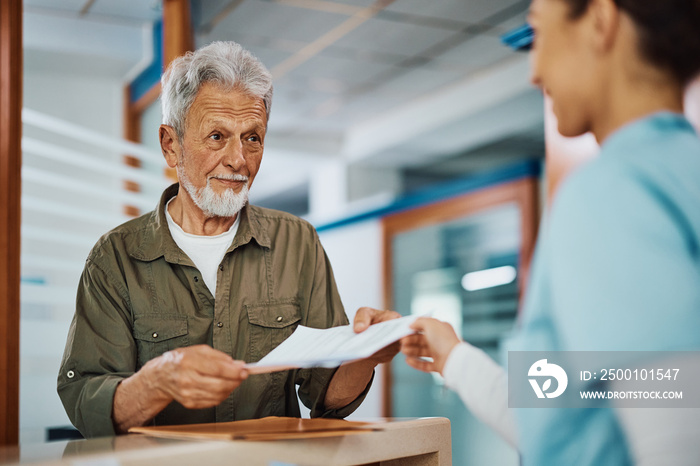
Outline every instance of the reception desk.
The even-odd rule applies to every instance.
[[[381,430],[337,437],[270,441],[224,441],[163,439],[140,434],[65,442],[61,442],[0,449],[0,464],[89,465],[87,464],[118,466],[135,465],[151,466],[155,464],[180,465],[226,465],[275,466],[279,465],[328,466],[334,465],[431,466],[451,466],[451,442],[450,421],[445,418],[423,418],[419,419],[396,419],[382,420]]]

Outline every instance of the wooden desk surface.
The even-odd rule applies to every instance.
[[[179,465],[259,465],[264,466],[283,465],[326,466],[372,465],[391,466],[447,466],[451,465],[451,436],[449,419],[443,418],[421,418],[417,419],[380,419],[386,421],[385,430],[338,437],[297,440],[260,441],[200,441],[165,439],[136,434],[124,436],[42,444],[0,449],[0,464],[86,465],[90,464],[110,466],[151,466],[155,464]]]

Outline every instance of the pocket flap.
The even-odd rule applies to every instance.
[[[134,338],[141,340],[155,342],[166,340],[188,334],[187,316],[167,316],[159,315],[157,316],[144,316],[136,317],[134,323]]]
[[[301,312],[297,303],[262,303],[253,305],[246,306],[250,324],[271,328],[283,328],[298,322],[301,320]]]

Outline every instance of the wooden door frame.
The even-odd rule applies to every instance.
[[[419,228],[451,221],[508,203],[514,203],[520,208],[522,237],[519,255],[519,279],[520,291],[524,289],[527,280],[531,258],[534,251],[538,225],[538,181],[534,176],[470,192],[463,195],[387,216],[382,219],[382,226],[384,305],[385,309],[393,309],[393,278],[392,267],[393,255],[392,242],[395,235]],[[392,380],[391,364],[385,364],[383,375],[382,416],[392,417]]]
[[[167,68],[174,59],[194,49],[194,38],[193,27],[191,23],[191,9],[190,0],[163,0],[163,67]],[[144,112],[156,102],[161,92],[161,83],[156,81],[146,93],[133,102],[129,84],[124,87],[124,138],[134,142],[140,143],[142,138],[141,129],[141,123]]]
[[[163,0],[163,41],[162,48],[163,62],[162,66],[166,69],[173,60],[194,49],[195,42],[193,28],[191,21],[191,9],[190,0]],[[143,116],[146,110],[156,103],[162,91],[160,82],[156,82],[142,95],[133,102],[131,84],[125,85],[123,95],[124,117],[123,130],[124,138],[130,141],[138,143],[142,142],[142,126]],[[141,188],[140,183],[127,179],[124,184],[125,191],[140,192]],[[141,168],[139,159],[126,154],[122,159],[126,165],[136,168]],[[124,205],[124,214],[133,217],[138,217],[141,213],[139,208],[132,205]],[[165,175],[173,181],[177,180],[175,169],[165,168]]]
[[[21,191],[21,140],[22,76],[23,72],[22,49],[22,0],[1,0],[0,5],[0,252],[1,256],[0,263],[0,446],[17,445],[19,436],[19,329],[20,307],[20,247]]]

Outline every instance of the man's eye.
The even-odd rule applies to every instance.
[[[210,137],[212,140],[219,141],[222,139],[221,135],[217,133],[213,134]]]
[[[249,136],[247,139],[248,141],[253,142],[258,142],[259,140],[258,136],[254,136],[256,135],[252,136]]]

